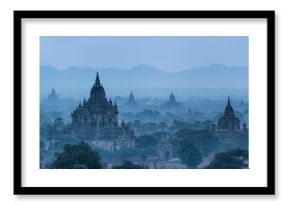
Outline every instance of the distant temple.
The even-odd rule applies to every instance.
[[[54,88],[53,87],[51,94],[47,96],[49,97],[46,99],[50,102],[54,102],[58,100],[58,95],[56,93]]]
[[[136,106],[137,104],[137,102],[135,100],[132,90],[131,90],[128,100],[129,101],[125,104],[128,106]]]
[[[159,142],[155,148],[157,154],[159,158],[160,159],[164,161],[169,161],[169,160],[172,156],[173,152],[172,147],[168,138],[167,133],[163,133],[163,131]]]
[[[228,96],[228,100],[227,105],[225,109],[223,117],[219,118],[217,128],[217,130],[224,131],[235,131],[240,130],[240,120],[239,118],[235,116],[234,111],[232,107],[230,102],[230,98]]]
[[[163,103],[163,107],[170,108],[176,108],[181,107],[180,103],[177,102],[175,98],[175,96],[172,91],[170,97],[169,95],[169,99],[164,105]]]
[[[243,131],[248,131],[248,129],[245,121],[244,120],[243,127]]]
[[[108,101],[105,94],[105,91],[100,81],[98,73],[94,84],[90,92],[90,96],[88,100],[84,99],[82,105],[81,102],[77,108],[71,113],[72,121],[70,128],[72,135],[90,142],[95,146],[104,149],[111,151],[119,150],[120,149],[134,147],[135,140],[135,136],[133,131],[126,125],[124,121],[121,124],[121,126],[118,125],[118,108],[115,101],[114,106],[111,99]]]

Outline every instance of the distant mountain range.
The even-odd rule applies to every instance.
[[[228,67],[224,65],[211,65],[204,67],[197,67],[173,73],[170,73],[156,68],[145,65],[139,65],[130,69],[112,68],[98,69],[82,67],[70,67],[64,70],[58,70],[50,66],[41,66],[40,73],[41,94],[46,94],[54,87],[62,92],[74,90],[80,91],[85,89],[88,94],[88,88],[91,88],[95,80],[96,72],[99,72],[100,78],[102,83],[105,88],[166,88],[170,87],[175,88],[248,88],[248,66],[236,67]]]

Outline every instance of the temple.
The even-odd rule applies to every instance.
[[[52,102],[54,102],[58,100],[58,95],[56,93],[54,88],[53,87],[51,94],[48,96],[47,101]]]
[[[98,73],[96,78],[95,83],[92,88],[90,93],[90,97],[87,102],[85,98],[82,104],[80,103],[78,107],[75,109],[71,115],[72,117],[72,122],[71,126],[76,128],[87,127],[91,127],[97,130],[108,129],[118,127],[118,108],[115,102],[114,106],[110,98],[109,102],[106,98],[104,89],[100,82],[99,75],[98,77]]]
[[[163,103],[163,107],[168,108],[177,108],[181,107],[180,103],[177,102],[175,98],[175,96],[172,91],[169,97],[169,99],[164,105]]]
[[[125,104],[128,106],[136,106],[137,104],[137,102],[135,100],[132,90],[131,90],[128,100],[129,101]]]
[[[240,131],[240,120],[239,118],[235,116],[234,111],[232,107],[230,102],[230,98],[228,96],[228,101],[225,109],[224,114],[218,121],[217,130],[222,131]]]
[[[121,149],[126,148],[134,147],[135,139],[134,133],[124,121],[121,124],[121,126],[118,125],[118,108],[116,102],[113,104],[112,100],[107,100],[106,96],[105,91],[100,81],[98,72],[94,84],[90,92],[90,96],[88,100],[84,99],[75,110],[71,113],[72,121],[70,128],[71,132],[74,136],[85,140],[90,142],[95,146],[106,150],[113,151]]]

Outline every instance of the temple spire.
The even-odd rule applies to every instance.
[[[244,119],[243,128],[244,131],[247,130],[247,126],[245,121]]]
[[[171,95],[169,97],[169,101],[173,101],[171,102],[175,101],[175,97],[173,93],[173,91],[171,91]]]
[[[97,73],[95,83],[95,85],[100,85],[100,81],[99,76],[97,71]]]
[[[227,104],[230,105],[230,97],[228,95],[228,100]]]
[[[51,92],[52,93],[48,95],[48,100],[53,101],[54,101],[58,99],[58,96],[55,91],[55,90],[54,86]]]
[[[229,95],[228,98],[227,105],[225,109],[224,116],[230,116],[235,117],[233,108],[232,108],[230,100],[230,99]]]
[[[118,108],[115,100],[114,105],[114,109],[117,113],[118,112]]]
[[[134,101],[134,96],[132,90],[131,91],[129,97],[129,101]]]

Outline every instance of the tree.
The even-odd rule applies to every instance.
[[[157,123],[149,122],[148,122],[144,125],[144,129],[148,132],[154,132],[158,131],[158,127]]]
[[[123,164],[122,165],[111,167],[114,169],[142,169],[142,166],[134,164],[131,162],[127,160],[124,160]]]
[[[201,163],[202,159],[202,155],[200,151],[197,147],[195,142],[191,140],[186,140],[184,139],[180,141],[178,146],[178,150],[177,152],[179,157],[184,164],[188,165],[189,168],[196,168],[197,165]]]
[[[57,129],[61,129],[62,128],[64,124],[62,118],[55,118],[54,123],[54,127]]]
[[[236,149],[228,152],[224,152],[216,154],[215,157],[210,163],[207,168],[210,169],[241,169],[248,168],[248,150]]]
[[[200,130],[184,129],[180,129],[182,130],[178,130],[175,134],[177,142],[178,141],[185,140],[192,141],[198,148],[204,157],[205,156],[206,156],[217,149],[217,148],[220,144],[220,142],[218,138],[214,136],[212,132],[208,130]]]
[[[163,132],[166,128],[167,129],[168,126],[167,125],[165,122],[160,122],[158,125],[158,126]]]
[[[142,125],[140,121],[139,120],[135,120],[134,123],[134,127],[139,129]]]
[[[135,146],[138,148],[143,149],[155,147],[158,143],[158,140],[151,135],[143,135],[141,136],[137,138],[136,138],[135,142]]]
[[[59,169],[81,169],[79,168],[85,169],[83,168],[92,169],[99,169],[101,168],[100,161],[101,159],[98,152],[93,151],[89,144],[82,141],[78,144],[65,144],[62,153],[56,154],[56,159],[52,164],[52,168]]]
[[[192,130],[188,129],[180,129],[176,134],[176,138],[172,141],[172,145],[174,149],[175,154],[177,154],[180,159],[182,163],[186,164],[190,168],[196,168],[197,165],[201,163],[202,159],[202,154],[199,147],[200,143],[198,137],[196,137],[200,135],[194,133]]]
[[[174,120],[172,124],[169,128],[172,132],[181,130],[182,129],[192,129],[193,127],[193,125],[187,122],[176,120]]]

